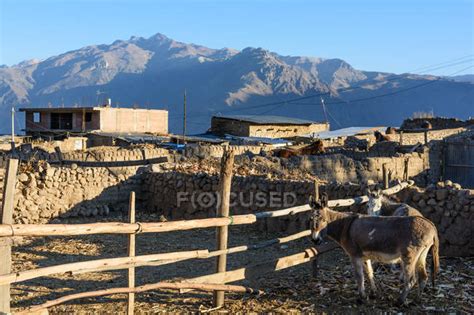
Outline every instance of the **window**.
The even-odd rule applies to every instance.
[[[41,116],[39,112],[33,112],[33,122],[36,123],[40,123],[41,121]]]
[[[86,114],[85,112],[85,122],[91,122],[92,120],[92,114],[91,112],[87,112]]]
[[[72,129],[72,125],[73,117],[72,113],[51,113],[51,129],[70,130]]]

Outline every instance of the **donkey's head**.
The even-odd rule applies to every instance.
[[[370,190],[370,187],[368,190],[368,197],[369,199],[367,203],[367,211],[368,215],[378,215],[382,207],[383,190],[379,189],[375,190]]]
[[[326,235],[326,231],[325,229],[328,223],[329,223],[327,211],[328,197],[326,193],[322,193],[320,200],[315,200],[311,195],[309,203],[312,209],[313,209],[310,220],[311,228],[311,235],[312,239],[317,245],[321,243]]]

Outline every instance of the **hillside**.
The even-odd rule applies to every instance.
[[[89,46],[40,61],[36,60],[26,61],[12,67],[0,66],[0,111],[8,113],[10,107],[30,106],[95,105],[110,97],[114,105],[130,107],[136,104],[140,107],[170,109],[170,131],[181,131],[182,103],[183,90],[187,91],[189,122],[188,130],[193,133],[205,131],[209,126],[211,114],[228,113],[285,115],[307,119],[324,120],[319,97],[324,97],[330,113],[330,121],[333,127],[364,125],[399,125],[404,118],[418,111],[433,111],[438,115],[464,118],[474,115],[474,84],[436,77],[405,74],[397,75],[386,73],[356,70],[344,60],[309,57],[285,56],[259,48],[247,48],[240,51],[228,48],[213,49],[198,45],[177,42],[161,34],[157,34],[149,38],[133,37],[128,40],[118,40],[109,45],[97,45]],[[8,133],[9,114],[0,115],[0,133]],[[272,105],[265,104],[290,100],[303,97],[302,100]],[[391,94],[384,97],[377,96]]]

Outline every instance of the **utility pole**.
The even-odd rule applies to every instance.
[[[321,102],[323,111],[325,118],[325,122],[328,123],[328,119],[325,105],[324,100],[322,97],[320,98]]]
[[[186,88],[184,91],[184,95],[183,112],[183,144],[187,143],[186,142],[185,140],[186,132]]]
[[[15,149],[15,146],[14,127],[15,111],[13,106],[11,109],[11,145],[12,153]]]

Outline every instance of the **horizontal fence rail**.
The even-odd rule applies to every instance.
[[[240,215],[218,218],[214,218],[161,222],[126,223],[118,222],[101,223],[79,224],[0,224],[0,237],[27,236],[71,236],[101,234],[107,234],[156,233],[205,228],[233,225],[242,225],[255,223],[258,219],[276,217],[295,214],[312,210],[309,205],[303,205],[286,209],[271,211],[267,211],[254,214]],[[329,200],[328,207],[342,207],[365,203],[368,199],[367,195],[353,198],[334,200]],[[385,190],[384,193],[388,195],[393,194],[414,183],[409,181],[397,185]]]
[[[175,283],[159,282],[159,283],[143,285],[138,287],[132,288],[125,287],[119,288],[115,288],[79,293],[70,295],[46,302],[42,304],[28,308],[25,310],[20,312],[16,312],[17,315],[28,315],[34,313],[39,312],[48,308],[54,306],[73,300],[84,298],[103,296],[124,293],[137,293],[160,289],[174,289],[178,290],[183,289],[188,289],[204,291],[226,291],[247,293],[254,294],[260,294],[264,292],[252,288],[238,285],[213,284],[183,283]]]
[[[230,254],[242,252],[249,250],[255,250],[277,244],[282,244],[311,235],[309,229],[289,236],[273,239],[252,245],[246,245],[238,246],[223,250],[218,250],[210,252],[207,249],[203,250],[199,250],[176,252],[155,254],[130,257],[123,257],[102,259],[71,263],[39,268],[2,275],[0,275],[0,285],[4,284],[15,283],[55,274],[65,273],[78,274],[111,270],[127,269],[133,266],[136,267],[156,264],[161,265],[168,264],[191,259],[199,258],[204,259],[218,256],[224,254]]]

